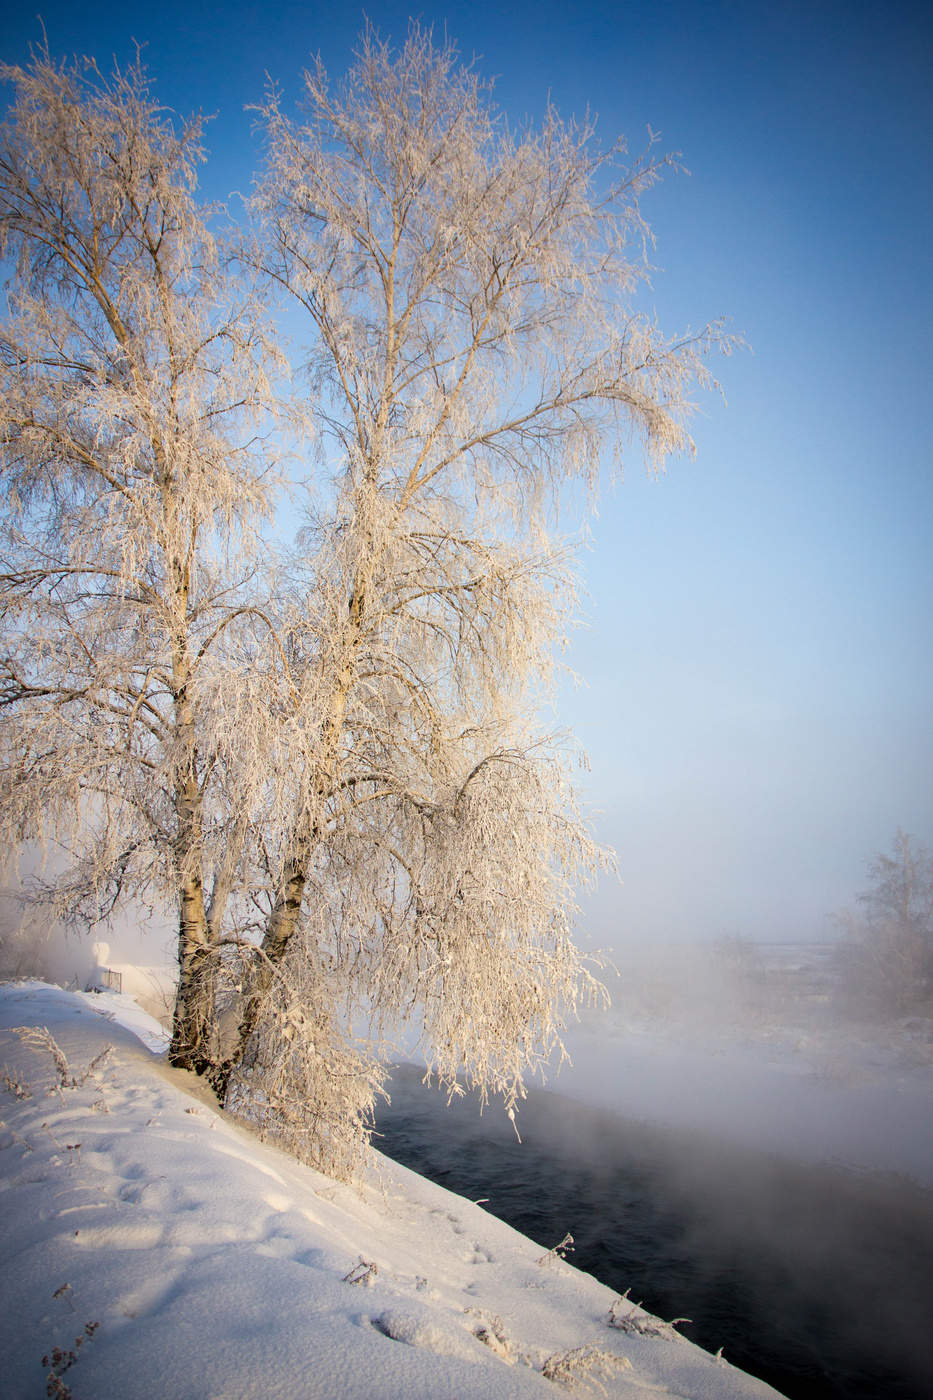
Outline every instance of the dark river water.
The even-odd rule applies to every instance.
[[[548,1248],[570,1231],[576,1244],[568,1260],[664,1318],[690,1317],[680,1329],[687,1337],[773,1385],[791,1400],[928,1400],[933,1396],[933,1194],[902,1178],[791,1162],[689,1134],[622,1119],[546,1092],[532,1092],[518,1117],[521,1145],[501,1111],[490,1107],[481,1118],[474,1100],[447,1101],[420,1083],[421,1070],[403,1065],[392,1075],[392,1103],[378,1114],[379,1150],[468,1199],[488,1198],[485,1208]]]

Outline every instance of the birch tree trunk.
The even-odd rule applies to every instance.
[[[265,409],[263,316],[248,286],[231,284],[225,257],[193,195],[203,153],[200,121],[176,127],[151,96],[140,64],[105,79],[91,62],[57,65],[41,52],[28,69],[2,68],[15,99],[0,137],[0,252],[16,270],[7,289],[0,340],[0,437],[5,497],[0,574],[3,641],[0,681],[4,718],[0,825],[12,844],[53,840],[66,866],[52,871],[38,895],[49,898],[52,911],[86,927],[135,900],[177,910],[179,981],[170,1058],[201,1073],[212,1067],[216,1038],[214,994],[226,894],[243,860],[225,839],[220,774],[229,781],[238,738],[229,732],[222,699],[238,690],[234,635],[253,615],[256,526],[269,509],[274,478],[252,454],[245,426]],[[206,909],[206,888],[212,891],[213,924]]]
[[[202,796],[196,774],[197,770],[194,708],[189,698],[190,668],[185,655],[176,655],[174,668],[174,714],[176,741],[185,759],[175,792],[176,837],[174,854],[179,890],[178,980],[169,1057],[172,1064],[203,1074],[209,1071],[215,1059],[212,1043],[215,1039],[213,983],[215,950],[208,926],[202,877],[201,832]]]

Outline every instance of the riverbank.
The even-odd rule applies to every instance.
[[[35,1397],[44,1385],[61,1400],[117,1395],[127,1400],[371,1400],[517,1400],[558,1394],[560,1384],[625,1400],[655,1400],[659,1390],[692,1400],[772,1400],[778,1392],[696,1347],[616,1294],[467,1201],[385,1159],[359,1193],[300,1165],[223,1115],[197,1080],[170,1070],[122,1021],[156,1042],[158,1028],[124,998],[84,996],[29,982],[0,987],[0,1180],[5,1220],[0,1336],[6,1394],[13,1400]]]
[[[766,1381],[792,1400],[925,1400],[933,1393],[933,1343],[928,1324],[928,1300],[933,1294],[933,1192],[901,1176],[853,1169],[746,1146],[708,1130],[623,1118],[552,1092],[532,1089],[519,1117],[521,1145],[504,1116],[491,1110],[480,1119],[475,1101],[457,1100],[448,1108],[415,1066],[397,1066],[390,1082],[391,1102],[378,1116],[381,1150],[451,1190],[488,1201],[487,1209],[541,1243],[572,1233],[574,1262],[619,1293],[626,1289],[655,1314],[688,1318],[679,1328],[689,1339]]]

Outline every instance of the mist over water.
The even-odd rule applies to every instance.
[[[522,1143],[495,1105],[482,1114],[471,1097],[451,1103],[421,1083],[422,1070],[401,1065],[392,1076],[392,1103],[379,1112],[380,1149],[498,1215],[548,1248],[570,1231],[576,1243],[569,1260],[665,1319],[687,1317],[683,1335],[774,1385],[792,1400],[917,1400],[933,1396],[933,1337],[929,1323],[933,1276],[933,1018],[923,1006],[914,1015],[872,1021],[856,1015],[840,993],[834,949],[828,945],[757,945],[734,939],[707,946],[628,948],[618,955],[620,974],[607,976],[614,1004],[588,1012],[566,1035],[573,1060],[547,1090],[533,1088],[518,1117]],[[41,940],[21,939],[10,917],[0,929],[6,975],[41,975],[82,984],[94,961],[93,944],[52,932]],[[111,930],[110,963],[160,962],[158,929],[143,939],[134,928]]]
[[[593,1013],[568,1037],[575,1063],[556,1079],[558,1093],[533,1088],[518,1117],[522,1143],[495,1105],[482,1114],[472,1097],[452,1102],[421,1084],[421,1069],[401,1065],[392,1077],[392,1104],[379,1113],[380,1149],[470,1199],[488,1198],[487,1208],[549,1248],[570,1231],[576,1243],[570,1261],[667,1319],[686,1316],[684,1335],[772,1384],[793,1400],[923,1400],[933,1394],[933,1336],[928,1322],[933,1276],[933,1025],[924,1015],[870,1024],[851,1015],[839,994],[832,948],[816,946],[758,947],[731,940],[719,948],[664,950],[625,960],[625,974],[613,986],[613,1010]]]
[[[532,1091],[520,1115],[521,1144],[503,1116],[490,1109],[481,1117],[471,1097],[446,1105],[442,1096],[422,1085],[420,1069],[401,1065],[392,1077],[392,1105],[379,1113],[380,1149],[459,1194],[475,1200],[547,1248],[571,1231],[576,1247],[569,1261],[666,1319],[688,1316],[682,1334],[774,1385],[793,1400],[926,1400],[933,1391],[933,1340],[929,1326],[929,1300],[933,1295],[933,1194],[907,1179],[791,1161],[683,1131],[626,1120],[544,1091]]]

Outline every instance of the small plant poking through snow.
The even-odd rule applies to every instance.
[[[82,1143],[78,1142],[74,1143],[63,1143],[58,1140],[52,1132],[47,1123],[43,1123],[42,1128],[47,1134],[58,1151],[62,1153],[68,1153],[68,1165],[74,1165],[79,1158]]]
[[[496,1355],[508,1364],[513,1365],[516,1360],[516,1354],[512,1344],[506,1336],[503,1320],[497,1315],[486,1313],[485,1310],[469,1308],[466,1313],[475,1315],[478,1319],[473,1328],[473,1335]]]
[[[556,1353],[547,1359],[542,1368],[542,1376],[569,1389],[579,1383],[594,1387],[603,1394],[608,1394],[601,1378],[619,1369],[631,1369],[631,1364],[626,1358],[616,1356],[590,1344],[561,1353]]]
[[[676,1329],[680,1324],[689,1323],[692,1319],[681,1317],[665,1321],[643,1311],[640,1304],[631,1303],[628,1289],[611,1306],[608,1319],[608,1326],[629,1334],[662,1338],[669,1340],[673,1338],[684,1340]]]
[[[367,1287],[371,1287],[378,1272],[378,1266],[373,1262],[367,1261],[361,1256],[358,1263],[345,1275],[342,1281],[348,1283]]]
[[[86,1341],[92,1339],[99,1326],[99,1322],[87,1322],[81,1334],[75,1339],[72,1349],[66,1350],[56,1346],[42,1358],[42,1366],[49,1369],[46,1379],[46,1395],[52,1400],[71,1400],[72,1391],[62,1378],[69,1369],[77,1363],[79,1351]]]
[[[538,1267],[552,1264],[556,1260],[566,1261],[567,1253],[573,1252],[574,1246],[574,1238],[568,1231],[561,1241],[542,1255],[537,1261]]]
[[[46,1027],[15,1027],[11,1029],[27,1047],[38,1052],[46,1051],[51,1055],[58,1078],[57,1089],[81,1088],[95,1072],[101,1069],[113,1051],[113,1047],[108,1045],[89,1063],[82,1073],[78,1074],[73,1073],[64,1052]]]
[[[11,1073],[7,1068],[0,1075],[0,1080],[5,1088],[19,1100],[26,1100],[32,1097],[31,1087],[15,1074]]]

